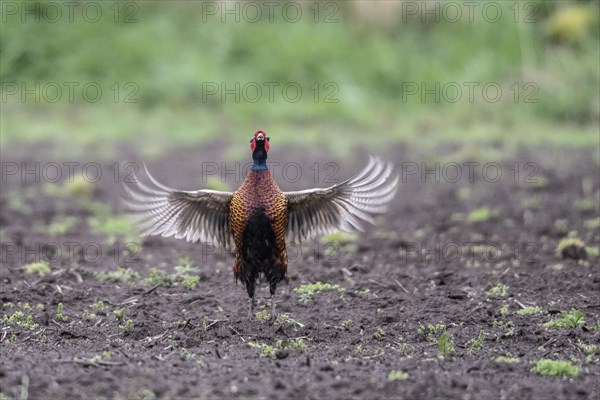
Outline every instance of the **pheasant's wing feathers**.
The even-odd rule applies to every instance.
[[[348,231],[362,230],[363,222],[373,223],[373,216],[385,212],[389,202],[395,195],[398,182],[398,176],[392,176],[392,165],[375,158],[370,158],[368,165],[358,174],[343,182],[328,188],[320,189],[312,189],[301,191],[284,193],[288,199],[288,217],[287,240],[298,243],[312,237],[341,230]]]
[[[134,216],[143,235],[160,235],[166,237],[184,238],[193,242],[199,241],[215,243],[228,249],[234,249],[233,238],[228,227],[229,209],[232,193],[211,190],[181,191],[165,186],[152,177],[146,168],[145,170],[152,184],[144,184],[136,177],[136,183],[134,189],[124,185],[129,197],[125,202]]]

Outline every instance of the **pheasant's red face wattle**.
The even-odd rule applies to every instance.
[[[267,137],[264,131],[260,130],[259,130],[255,132],[254,137],[251,141],[251,149],[253,153],[257,145],[257,142],[261,142],[264,144],[264,148],[266,152],[268,152],[270,147],[269,143],[270,137]]]

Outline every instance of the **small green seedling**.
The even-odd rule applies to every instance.
[[[208,330],[210,322],[210,318],[207,316],[203,316],[202,321],[202,328],[205,333]]]
[[[85,310],[80,314],[80,318],[84,320],[94,320],[98,318],[97,314],[94,313],[87,310]]]
[[[472,223],[484,222],[489,220],[497,215],[497,211],[493,210],[490,210],[487,206],[483,206],[472,211],[467,215],[467,220]]]
[[[192,272],[196,272],[197,268],[193,267],[189,256],[181,257],[178,261],[178,265],[175,266],[175,271],[179,274],[186,274]]]
[[[101,300],[98,301],[90,305],[90,307],[91,307],[98,311],[103,311],[106,307],[103,301]]]
[[[527,306],[515,312],[518,315],[533,315],[540,314],[543,312],[541,308],[537,306]]]
[[[487,296],[487,297],[494,298],[506,298],[508,295],[508,291],[509,287],[508,286],[501,283],[498,283],[498,284],[491,288],[486,292]]]
[[[139,242],[139,235],[132,225],[130,219],[122,215],[114,216],[116,215],[107,215],[109,216],[97,217],[92,217],[88,218],[88,223],[93,234],[107,235],[107,243],[115,243],[120,237],[126,242]]]
[[[65,322],[68,321],[68,317],[64,315],[63,309],[64,309],[63,303],[58,303],[57,310],[55,317],[56,321],[61,321]]]
[[[195,356],[194,353],[193,353],[187,349],[183,347],[181,347],[180,350],[180,354],[186,359],[190,358]]]
[[[113,313],[116,319],[118,320],[122,320],[124,316],[124,314],[125,308],[121,308],[113,311]]]
[[[35,274],[41,276],[45,276],[51,273],[51,269],[46,261],[41,261],[39,262],[31,263],[24,266],[24,269],[27,274]]]
[[[353,243],[358,241],[360,237],[357,233],[350,233],[342,231],[339,231],[334,233],[326,234],[320,237],[319,241],[324,244],[329,243],[334,243],[340,245],[346,244]]]
[[[592,211],[597,209],[598,207],[597,200],[592,197],[587,197],[589,198],[583,198],[575,199],[573,203],[573,208],[577,210],[586,211]]]
[[[257,348],[261,350],[260,357],[263,358],[273,358],[275,355],[275,348],[272,346],[264,343],[248,342],[249,347]]]
[[[112,208],[109,204],[97,201],[88,201],[83,202],[82,206],[83,210],[92,215],[100,218],[109,217],[112,213]]]
[[[300,295],[300,301],[307,303],[311,301],[317,293],[331,291],[338,291],[342,296],[345,291],[346,290],[337,284],[324,283],[320,282],[317,282],[313,284],[305,284],[293,289],[297,293]]]
[[[276,342],[276,347],[280,349],[287,349],[293,351],[304,352],[307,348],[307,347],[302,338],[298,338],[296,339],[292,339],[287,341],[285,340],[281,340],[281,339]]]
[[[494,361],[497,363],[504,363],[511,364],[518,363],[522,360],[519,358],[507,356],[499,356],[494,359]]]
[[[431,342],[436,342],[436,334],[440,332],[442,333],[446,331],[446,325],[441,322],[434,325],[428,324],[426,328],[424,325],[420,324],[417,332],[420,335],[426,335],[427,340]]]
[[[133,329],[134,325],[133,321],[130,319],[128,319],[128,320],[124,322],[124,324],[119,325],[119,328],[126,331],[131,331],[129,330]]]
[[[288,325],[295,324],[300,326],[304,326],[304,325],[297,321],[291,318],[290,314],[288,313],[278,313],[276,317],[275,323],[277,324],[284,325]]]
[[[77,176],[71,181],[65,182],[63,186],[66,193],[71,196],[85,198],[90,198],[93,193],[94,189],[94,183],[88,180],[83,176]]]
[[[392,370],[388,375],[388,382],[399,381],[404,381],[408,379],[409,378],[409,374],[403,371],[396,370]]]
[[[28,199],[33,197],[35,195],[24,188],[19,189],[6,191],[6,196],[7,200],[6,205],[7,209],[19,213],[27,214],[31,214],[33,210],[30,204],[28,204]]]
[[[75,227],[77,222],[77,218],[72,216],[64,216],[55,218],[52,223],[42,228],[42,232],[46,233],[53,236],[62,236],[67,234],[71,232]]]
[[[105,351],[101,354],[97,354],[92,357],[91,357],[89,361],[94,364],[96,364],[101,361],[105,360],[107,361],[111,359],[112,357],[112,353],[109,351]]]
[[[506,322],[501,320],[494,320],[493,323],[493,327],[498,327],[504,330],[504,333],[501,335],[505,337],[510,337],[514,336],[515,332],[514,323],[510,320]]]
[[[468,354],[472,354],[477,351],[482,349],[484,344],[484,338],[485,334],[483,329],[481,329],[477,338],[469,340],[467,343],[468,351],[467,349]]]
[[[382,340],[385,338],[386,334],[386,333],[383,329],[379,328],[378,328],[376,332],[373,333],[373,338],[378,340]]]
[[[593,362],[594,360],[594,356],[596,353],[600,353],[600,349],[598,345],[588,345],[583,342],[579,339],[577,344],[579,348],[583,351],[586,356],[585,361],[588,364]]]
[[[585,228],[593,231],[595,230],[596,231],[600,229],[600,216],[595,218],[594,218],[584,221],[584,226]]]
[[[200,281],[200,275],[190,275],[190,272],[197,270],[197,268],[193,267],[188,256],[178,260],[178,265],[174,267],[175,272],[170,274],[158,268],[154,267],[150,268],[146,276],[142,281],[143,285],[152,286],[170,287],[173,286],[183,286],[185,289],[190,290],[196,289]]]
[[[147,277],[143,279],[143,285],[154,286],[168,287],[173,285],[173,278],[168,274],[158,269],[159,268],[152,267],[148,271]]]
[[[5,314],[3,317],[3,323],[10,326],[14,325],[30,329],[34,329],[39,326],[33,321],[33,317],[31,315],[27,315],[21,311],[17,311],[10,316]]]
[[[575,329],[580,327],[585,324],[585,314],[580,311],[572,308],[569,312],[565,311],[561,311],[562,318],[553,320],[543,324],[543,327],[547,328],[564,329]]]
[[[440,337],[438,341],[438,357],[443,358],[447,357],[455,353],[455,347],[451,333],[446,331]]]
[[[596,247],[586,246],[585,249],[586,253],[588,257],[596,257],[600,256],[600,248]]]
[[[264,311],[259,311],[255,313],[255,317],[258,321],[262,321],[265,322],[270,320],[271,319],[271,315],[270,312],[263,310]]]
[[[361,236],[355,233],[350,233],[342,231],[339,231],[334,233],[324,235],[319,238],[319,242],[323,245],[323,252],[326,257],[331,257],[339,255],[342,250],[346,254],[355,253],[358,249],[358,245],[357,243]]]
[[[196,288],[200,281],[200,276],[185,276],[181,282],[185,289],[191,290],[196,289]]]
[[[559,360],[541,359],[535,362],[535,366],[530,370],[534,373],[544,376],[550,376],[571,377],[577,375],[579,371],[579,368],[567,361]]]
[[[363,357],[368,357],[370,358],[380,356],[384,354],[385,352],[383,348],[379,347],[372,348],[366,347],[361,346],[363,345],[358,345],[355,350],[356,353]]]
[[[140,278],[140,274],[136,271],[129,268],[119,267],[114,271],[104,272],[100,272],[95,274],[97,279],[101,281],[111,280],[126,283],[130,282],[132,279],[136,279],[136,280]]]
[[[306,345],[301,337],[296,339],[286,340],[279,340],[275,343],[275,347],[264,343],[249,342],[248,346],[259,349],[261,350],[260,355],[261,358],[275,358],[277,350],[286,350],[293,351],[302,352],[306,351]]]

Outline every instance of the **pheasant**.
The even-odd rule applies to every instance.
[[[312,237],[341,230],[348,231],[362,230],[364,222],[374,223],[373,216],[385,212],[388,204],[395,194],[399,176],[392,176],[392,165],[371,157],[367,166],[355,176],[331,187],[289,192],[282,192],[270,173],[266,162],[270,146],[270,138],[260,129],[254,135],[250,142],[253,164],[241,187],[233,193],[211,190],[182,191],[170,188],[157,181],[146,171],[151,184],[145,184],[136,178],[135,188],[124,187],[129,192],[128,206],[137,217],[141,234],[185,239],[192,242],[199,241],[217,243],[229,250],[236,249],[233,270],[236,281],[242,282],[250,299],[249,318],[252,318],[255,305],[255,287],[260,277],[265,277],[270,289],[272,307],[271,316],[276,316],[274,297],[278,283],[287,279],[288,260],[285,241],[300,243]]]

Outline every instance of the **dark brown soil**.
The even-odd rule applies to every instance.
[[[97,211],[89,202],[110,204],[117,213],[123,175],[114,178],[111,162],[103,162],[103,178],[95,185],[91,197],[54,193],[42,179],[4,172],[0,199],[2,304],[3,308],[0,379],[1,392],[9,398],[50,399],[85,398],[280,398],[357,399],[384,398],[429,399],[599,399],[600,352],[587,353],[580,346],[600,343],[600,280],[597,251],[600,235],[592,220],[598,217],[599,174],[591,151],[561,151],[525,153],[498,165],[504,175],[496,182],[488,182],[492,171],[474,168],[473,183],[465,176],[456,183],[430,175],[407,175],[388,214],[354,243],[309,243],[306,247],[290,246],[290,293],[284,284],[278,290],[277,307],[281,317],[277,321],[247,320],[247,294],[232,278],[232,256],[203,245],[165,238],[146,238],[133,255],[123,250],[127,239],[117,235],[117,248],[106,235],[92,233],[88,220]],[[324,153],[272,146],[272,162],[295,163],[302,169],[298,181],[292,168],[273,173],[284,190],[327,186],[326,175],[338,180],[349,176],[367,161],[364,151],[342,163]],[[162,159],[147,162],[155,177],[172,187],[193,189],[202,187],[201,161],[222,162],[231,143],[174,151]],[[580,369],[573,378],[542,376],[530,371],[540,358],[569,361]],[[424,159],[396,145],[385,155],[405,174],[424,160],[434,166],[435,158]],[[27,167],[48,162],[44,148],[2,154],[4,166],[25,162]],[[575,328],[555,329],[541,326],[572,307],[585,313],[585,323]],[[174,268],[183,256],[189,256],[200,281],[195,289],[186,289]],[[555,250],[560,240],[573,230],[589,249],[567,253],[574,256],[563,259]],[[63,235],[52,235],[43,229],[59,215],[76,216],[75,227]],[[292,289],[319,281],[346,289],[320,292],[305,301]],[[100,279],[98,273],[116,270],[118,266],[129,267],[141,275],[126,282]],[[428,324],[444,324],[455,348],[443,354],[437,345],[444,329],[428,334]],[[43,277],[26,273],[22,265],[48,258],[52,273]],[[144,280],[153,266],[175,279],[158,286]],[[258,311],[268,310],[268,288],[263,284],[258,292]],[[543,313],[531,315],[516,314],[525,306],[539,306]],[[6,319],[20,311],[25,314],[21,324]],[[227,183],[235,189],[241,176],[228,175]],[[537,182],[526,179],[533,161]],[[516,363],[501,362],[498,357],[517,358]],[[481,346],[472,344],[483,331]],[[64,319],[55,314],[62,303]],[[515,179],[515,161],[521,174]],[[114,314],[124,308],[121,320]],[[314,176],[314,162],[321,174]],[[125,152],[120,159],[134,158]],[[93,249],[101,249],[95,260]]]

